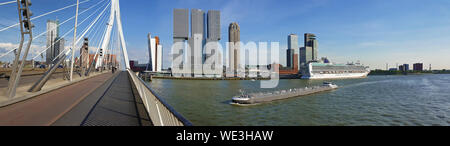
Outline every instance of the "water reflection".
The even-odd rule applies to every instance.
[[[217,80],[213,81],[171,80],[160,80],[156,79],[149,85],[157,92],[172,106],[195,125],[294,125],[450,125],[450,79],[450,75],[422,75],[418,76],[373,76],[363,79],[331,80],[341,87],[337,90],[283,100],[248,107],[235,106],[228,104],[232,96],[239,95],[239,88],[249,92],[268,91],[295,88],[318,85],[322,84],[322,80],[280,80],[279,86],[274,89],[259,89],[260,81],[231,81]]]

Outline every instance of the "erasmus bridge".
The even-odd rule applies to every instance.
[[[17,0],[9,1],[1,0],[0,9],[9,8],[15,8],[15,17],[10,19],[18,20],[13,24],[0,24],[0,36],[11,35],[6,33],[12,31],[20,38],[20,42],[12,48],[0,54],[0,59],[9,63],[1,68],[0,91],[0,126],[7,126],[139,126],[188,126],[193,125],[179,114],[130,69],[125,39],[123,33],[119,0],[78,0],[62,7],[38,14],[33,14],[33,6],[31,0]],[[54,49],[55,45],[51,44],[43,48],[35,47],[36,41],[51,35],[49,29],[58,29],[61,25],[72,29],[62,33],[55,42],[73,35],[73,39],[69,40],[49,61],[48,66],[43,68],[37,67],[35,61],[44,55],[49,49]],[[47,26],[47,31],[37,32],[46,26],[40,25],[35,27],[35,23],[46,24],[44,18],[50,16],[56,17],[68,13],[71,17],[56,24],[57,28]],[[95,53],[89,54],[90,47]],[[33,3],[40,3],[37,0]]]

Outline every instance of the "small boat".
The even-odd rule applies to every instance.
[[[232,103],[237,104],[254,104],[268,102],[276,100],[286,99],[288,98],[307,95],[320,92],[332,90],[338,88],[338,86],[330,82],[323,82],[322,86],[317,86],[301,88],[297,88],[285,90],[284,90],[265,93],[258,92],[260,93],[246,93],[241,90],[240,91],[240,95],[232,97]]]

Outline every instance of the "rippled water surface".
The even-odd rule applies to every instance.
[[[174,108],[195,125],[248,125],[253,126],[276,125],[286,126],[295,125],[446,125],[450,125],[450,75],[412,75],[408,76],[373,76],[363,79],[331,80],[341,87],[334,91],[323,92],[307,96],[298,97],[252,106],[235,106],[229,104],[231,97],[238,94],[240,89],[247,91],[264,91],[302,87],[322,84],[323,80],[280,80],[278,87],[274,89],[259,89],[260,81],[204,81],[182,80],[164,80],[156,79],[149,85]]]

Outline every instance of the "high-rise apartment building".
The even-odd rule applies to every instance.
[[[53,58],[57,57],[60,53],[60,52],[64,50],[65,46],[65,39],[63,38],[57,37],[56,39],[55,37],[55,42],[53,52],[54,57]]]
[[[220,11],[212,10],[208,11],[207,17],[205,17],[205,12],[199,9],[192,9],[190,14],[190,36],[189,33],[189,10],[185,9],[174,9],[174,29],[173,44],[179,44],[181,48],[178,48],[179,52],[173,52],[173,58],[180,58],[181,54],[183,59],[182,59],[185,64],[178,66],[172,66],[172,73],[176,75],[183,75],[186,77],[203,77],[204,73],[203,68],[204,61],[213,55],[211,54],[206,54],[204,48],[207,43],[212,43],[216,42],[217,44],[220,39]],[[220,50],[212,52],[219,53]],[[218,48],[218,44],[214,46]],[[190,48],[190,51],[185,49]],[[186,70],[187,67],[191,70]]]
[[[192,9],[191,12],[191,36],[192,37],[188,38],[188,43],[190,47],[191,51],[191,56],[190,58],[192,73],[194,77],[202,77],[203,69],[203,51],[203,47],[205,43],[205,26],[204,28],[205,20],[205,15],[203,11],[199,9]]]
[[[316,35],[310,33],[306,33],[304,34],[305,40],[304,38],[305,42],[305,46],[307,51],[310,50],[311,58],[312,60],[309,61],[317,61],[318,59],[318,43],[316,37]],[[308,51],[307,53],[309,53]]]
[[[293,68],[294,64],[294,60],[295,50],[293,49],[287,49],[286,52],[286,67],[291,68]]]
[[[188,37],[189,39],[189,10],[187,9],[174,9],[173,30],[174,30],[173,33],[174,41],[176,41],[176,39],[180,39],[187,40]]]
[[[178,66],[172,66],[172,71],[173,75],[177,76],[186,75],[191,75],[191,73],[185,72],[183,69],[187,68],[189,66],[184,66],[184,63],[191,57],[187,57],[186,53],[190,53],[185,50],[187,46],[187,41],[189,37],[189,10],[187,9],[174,9],[173,14],[173,45],[178,44],[178,45],[173,47],[179,47],[177,51],[178,52],[172,52],[173,56],[173,58],[180,58],[181,56],[183,63],[179,64],[176,65]]]
[[[207,38],[210,40],[217,40],[217,41],[221,39],[220,28],[220,11],[214,10],[209,10],[207,16],[207,26],[208,34]]]
[[[298,46],[298,36],[295,34],[291,34],[289,35],[288,36],[288,42],[287,59],[287,67],[292,68],[292,69],[295,68],[294,65],[297,65],[297,69],[298,67],[298,58],[296,59],[297,61],[295,64],[294,60],[294,56],[297,55],[298,57],[298,50],[297,52]]]
[[[234,73],[234,76],[237,76],[238,73],[240,68],[240,42],[240,29],[239,25],[235,22],[234,22],[229,25],[229,41],[230,45],[229,50],[229,60],[230,70],[233,75]]]
[[[207,49],[215,49],[210,52],[205,51],[207,50],[203,50],[204,54],[204,58],[203,62],[205,62],[208,60],[214,60],[212,67],[203,65],[203,73],[205,77],[222,77],[223,69],[222,70],[221,56],[219,48],[219,40],[221,40],[220,28],[220,11],[214,10],[209,10],[207,16],[207,34],[206,44],[207,44],[209,48]],[[214,56],[219,57],[217,58],[210,58]],[[203,48],[206,49],[206,47]]]
[[[46,47],[48,48],[46,51],[46,64],[50,65],[54,62],[52,62],[54,59],[58,54],[55,53],[55,46],[56,40],[59,36],[59,21],[57,20],[48,20],[47,23],[47,30]]]
[[[318,60],[318,43],[314,34],[309,33],[305,33],[304,36],[304,47],[301,47],[300,50],[300,69],[302,73],[307,69],[306,67],[309,62]]]

